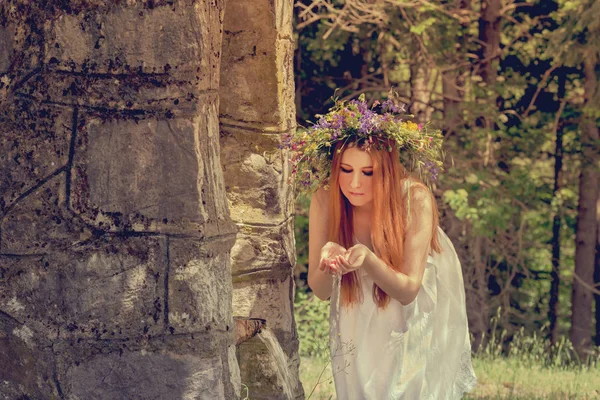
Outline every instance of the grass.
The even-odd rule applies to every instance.
[[[331,365],[328,361],[315,357],[301,357],[300,374],[300,379],[303,385],[306,396],[307,399],[316,400],[322,400],[335,399],[335,389],[332,376]]]
[[[506,330],[501,330],[497,325],[500,313],[500,308],[496,317],[492,317],[491,335],[473,358],[473,366],[478,379],[478,384],[471,393],[466,394],[464,398],[472,400],[476,399],[497,400],[503,399],[520,400],[555,399],[600,399],[600,358],[592,359],[586,367],[577,359],[572,345],[565,336],[561,336],[555,345],[551,346],[544,337],[545,331],[527,333],[523,327],[514,332],[508,341]],[[326,302],[316,301],[313,296],[301,295],[296,302],[296,318],[300,343],[300,353],[301,357],[300,376],[307,399],[318,400],[335,400],[335,389],[329,364],[328,344],[328,307]],[[596,348],[595,354],[600,355],[600,348]]]
[[[534,366],[527,366],[513,359],[499,358],[494,360],[473,358],[473,364],[478,380],[478,384],[472,392],[466,395],[464,399],[479,399],[494,400],[499,399],[525,400],[548,399],[579,399],[583,400],[600,398],[600,366],[584,369],[545,368]],[[302,357],[300,369],[300,376],[307,398],[313,389],[310,400],[324,400],[335,399],[335,390],[330,369],[326,361],[315,357]],[[321,374],[320,383],[315,386]]]

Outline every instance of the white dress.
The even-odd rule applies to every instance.
[[[360,272],[363,302],[348,308],[339,304],[339,278],[334,281],[330,318],[330,340],[333,373],[338,400],[436,399],[459,399],[474,387],[477,381],[471,363],[471,348],[466,314],[465,295],[461,266],[452,243],[442,230],[437,229],[442,251],[428,257],[421,288],[415,300],[406,307],[392,298],[385,310],[379,310],[372,298],[372,281],[366,272]]]

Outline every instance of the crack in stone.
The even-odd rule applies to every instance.
[[[30,72],[23,77],[23,78],[13,85],[13,93],[18,94],[20,93],[16,92],[21,88],[33,77],[41,72],[41,66],[40,68],[39,66],[35,68]]]
[[[65,400],[65,397],[56,371],[56,366],[55,369],[53,376],[53,379],[56,386],[56,388],[60,398],[63,400]]]
[[[71,137],[69,152],[67,167],[66,176],[66,202],[67,208],[70,208],[71,192],[71,187],[72,171],[74,156],[77,132],[78,112],[78,107],[74,107],[72,116]]]
[[[17,197],[17,199],[7,206],[3,212],[0,212],[0,221],[2,221],[7,214],[20,202],[31,194],[36,191],[43,186],[54,177],[67,170],[67,166],[63,166],[53,172],[49,175],[41,179],[37,184],[26,191]]]
[[[288,277],[288,272],[291,268],[289,262],[276,262],[274,263],[270,263],[268,267],[261,267],[246,269],[240,271],[236,271],[231,274],[232,278],[238,278],[250,276],[262,276],[262,273],[267,272],[274,275],[269,275],[270,278],[275,278],[279,276],[279,275],[283,276]]]
[[[131,73],[94,73],[75,71],[69,71],[58,69],[53,69],[48,73],[52,74],[53,73],[62,75],[83,77],[95,79],[123,79],[128,80],[132,78],[149,77],[149,78],[166,77],[166,78],[170,77],[170,74],[166,72],[164,73],[149,73],[136,71]],[[174,83],[182,83],[181,81],[177,81]],[[167,82],[171,84],[171,81]]]
[[[99,106],[82,105],[82,104],[38,99],[33,96],[19,93],[16,96],[20,98],[24,98],[44,104],[56,105],[57,106],[79,108],[89,111],[98,112],[96,113],[105,114],[118,113],[119,116],[129,117],[152,116],[156,115],[160,112],[156,110],[134,109],[129,109],[111,108]]]
[[[294,215],[290,215],[279,223],[269,223],[249,222],[237,221],[236,220],[235,225],[239,227],[245,227],[266,228],[278,228],[283,226],[287,224],[291,220],[294,218]]]
[[[24,324],[11,315],[1,310],[0,311],[0,324],[2,328],[7,327],[12,331],[12,329],[18,325],[22,325]],[[9,330],[3,329],[7,332]]]
[[[169,325],[169,284],[170,262],[170,240],[169,236],[166,236],[166,258],[164,288],[164,305],[163,309],[164,315],[164,321],[165,329],[168,329]]]
[[[232,118],[231,116],[225,115],[219,115],[219,122],[220,128],[232,128],[246,131],[259,133],[267,135],[280,135],[286,133],[295,128],[294,126],[287,129],[277,129],[280,127],[276,125],[261,125],[260,122],[252,121],[246,121]],[[226,118],[228,122],[224,122],[223,118]],[[241,124],[236,124],[237,121]],[[250,125],[256,125],[254,126],[248,126]],[[261,127],[257,127],[255,126],[263,126]]]
[[[254,275],[252,274],[268,271],[272,271],[273,267],[269,266],[271,267],[260,267],[241,271],[232,273],[232,277],[240,277],[246,275]]]
[[[15,258],[31,258],[44,257],[48,255],[47,253],[29,253],[25,254],[7,253],[0,253],[0,257]]]

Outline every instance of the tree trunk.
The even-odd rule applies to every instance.
[[[596,290],[600,290],[600,196],[597,203],[597,233],[596,252],[595,265],[594,278],[595,286]],[[596,324],[595,345],[600,347],[600,293],[596,292],[594,295],[595,305],[595,318]]]
[[[442,72],[442,84],[445,131],[445,136],[450,137],[461,123],[462,119],[462,111],[461,104],[464,98],[464,86],[465,82],[463,74],[467,68],[460,67],[460,68]],[[462,35],[459,39],[459,47],[457,47],[453,62],[456,65],[468,61],[469,24],[468,18],[461,21],[461,31]],[[471,0],[460,0],[460,10],[471,11]]]
[[[487,266],[484,261],[484,247],[483,238],[475,233],[471,232],[472,237],[470,245],[471,259],[471,265],[473,269],[473,284],[475,296],[471,297],[471,310],[477,310],[477,312],[470,315],[470,328],[471,332],[474,336],[474,340],[472,346],[475,351],[481,347],[484,336],[488,331],[490,314],[489,305],[487,277]]]
[[[411,103],[410,112],[414,115],[417,122],[424,123],[429,120],[430,114],[429,108],[430,94],[428,89],[429,73],[423,59],[422,53],[418,48],[415,53],[416,57],[410,68],[411,73],[410,77],[411,97]]]
[[[552,255],[552,260],[551,283],[549,304],[548,317],[549,321],[550,339],[552,344],[556,343],[557,333],[558,306],[559,298],[560,276],[560,241],[561,217],[560,210],[557,209],[553,218]],[[565,95],[565,79],[564,76],[559,79],[559,91],[558,95],[561,101],[555,121],[555,127],[556,141],[555,154],[553,199],[556,199],[557,194],[560,189],[560,180],[563,158],[563,137],[564,131],[560,124],[560,119],[566,103],[564,99]]]
[[[589,115],[584,121],[582,128],[582,162],[579,186],[579,200],[576,239],[575,270],[575,277],[573,282],[571,323],[570,338],[579,356],[583,358],[587,357],[591,344],[592,304],[592,292],[589,287],[594,277],[595,256],[597,237],[596,207],[598,199],[598,173],[597,169],[599,132],[594,119]],[[597,78],[594,71],[595,65],[589,58],[584,61],[584,72],[585,78],[584,87],[586,99],[586,105],[591,106],[592,97],[596,90]]]
[[[560,212],[558,209],[553,218],[552,241],[552,261],[551,282],[548,317],[549,321],[550,339],[552,344],[556,343],[557,329],[558,307],[559,297],[560,275],[560,240],[561,218]],[[559,178],[562,167],[563,139],[563,130],[559,128],[556,132],[556,142],[555,165],[554,177],[555,181],[553,191],[553,198],[556,198],[557,193],[560,188]]]
[[[488,84],[495,83],[497,72],[497,62],[500,52],[500,18],[501,0],[482,0],[481,5],[481,11],[479,23],[479,39],[481,44],[480,57],[480,73],[482,80]]]
[[[461,110],[461,102],[458,100],[462,100],[463,96],[463,91],[459,89],[464,83],[460,81],[459,71],[450,71],[442,73],[442,83],[444,115],[444,128],[446,137],[452,135],[460,124],[462,120]]]
[[[482,0],[481,5],[481,11],[479,23],[479,40],[481,44],[480,57],[480,76],[488,89],[496,84],[497,72],[497,64],[500,51],[500,18],[501,0]],[[488,115],[482,116],[483,124],[487,132],[487,137],[483,160],[484,166],[487,166],[494,158],[492,143],[493,143],[494,120]]]

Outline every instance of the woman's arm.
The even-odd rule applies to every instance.
[[[318,298],[325,300],[330,297],[332,290],[332,276],[324,272],[320,269],[321,253],[322,248],[328,241],[328,193],[322,188],[312,195],[310,206],[309,215],[309,259],[308,284]]]
[[[413,185],[410,190],[410,216],[405,234],[403,253],[403,264],[401,273],[396,272],[389,267],[371,251],[367,253],[362,265],[377,285],[390,296],[404,305],[411,303],[416,297],[420,289],[432,238],[433,210],[433,197],[427,188],[421,185]]]

